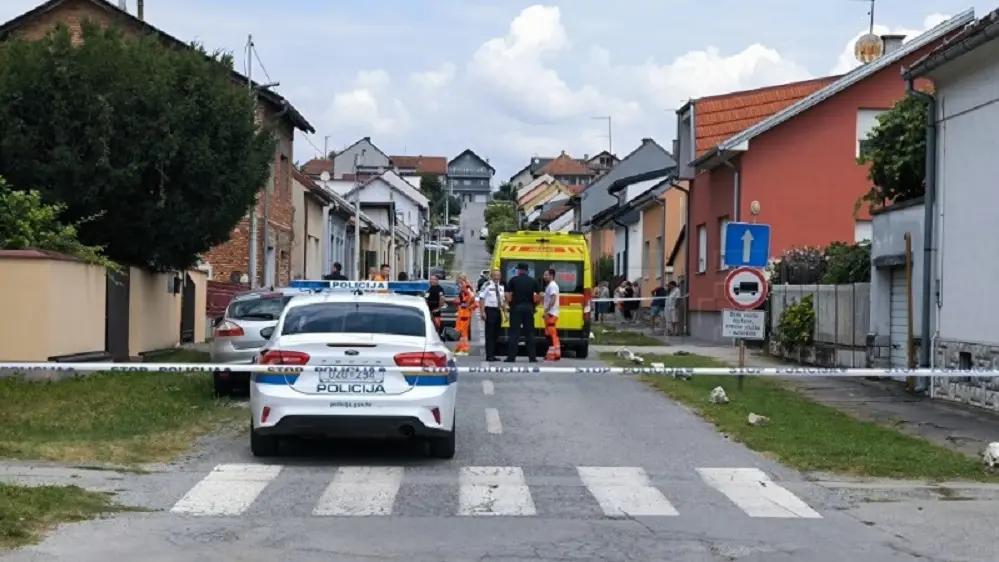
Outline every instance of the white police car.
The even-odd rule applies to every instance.
[[[292,436],[316,436],[373,438],[414,438],[427,440],[431,456],[448,460],[455,455],[455,418],[457,370],[452,353],[439,338],[423,296],[402,295],[397,292],[424,294],[430,286],[425,282],[322,281],[293,281],[291,287],[314,290],[313,294],[297,296],[288,303],[256,362],[270,367],[268,372],[253,373],[250,383],[251,451],[256,456],[278,455],[281,438]]]

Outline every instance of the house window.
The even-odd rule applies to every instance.
[[[719,219],[719,238],[720,242],[719,269],[727,269],[725,262],[726,232],[726,227],[729,222],[729,218],[726,216]]]
[[[857,133],[856,154],[859,158],[866,150],[867,140],[869,133],[877,127],[878,124],[877,117],[886,111],[881,109],[859,109],[857,115]]]
[[[642,264],[643,276],[646,280],[649,279],[649,275],[651,267],[650,244],[649,240],[644,242]]]
[[[855,220],[855,242],[859,243],[862,242],[870,242],[872,238],[872,222],[868,220]]]
[[[467,186],[470,185],[471,185],[471,180],[467,179],[463,180],[463,185]]]
[[[702,224],[697,227],[698,239],[698,256],[697,273],[704,273],[707,268],[707,232],[706,225]]]
[[[665,258],[664,251],[663,240],[662,236],[657,236],[656,239],[656,279],[661,279],[665,269],[664,262]]]

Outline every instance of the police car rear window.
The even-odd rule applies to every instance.
[[[446,297],[457,297],[459,293],[457,283],[440,283]]]
[[[252,296],[236,299],[228,307],[227,316],[232,319],[270,321],[278,319],[287,303],[292,299],[294,295],[270,295],[260,297]]]
[[[364,333],[419,337],[426,337],[426,325],[425,310],[414,307],[375,303],[335,302],[337,303],[318,303],[293,308],[288,311],[282,329],[282,335],[329,333]]]

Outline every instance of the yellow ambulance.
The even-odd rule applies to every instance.
[[[589,248],[583,234],[575,233],[536,231],[520,231],[501,234],[497,237],[491,269],[499,269],[504,283],[516,274],[517,265],[524,262],[528,267],[528,273],[537,280],[541,288],[543,271],[554,268],[556,281],[560,290],[558,330],[562,351],[573,351],[577,358],[588,357],[589,338],[591,330],[590,317],[593,282],[593,274]],[[538,305],[535,315],[535,336],[540,356],[544,356],[547,346],[544,330],[543,307]],[[505,318],[500,333],[497,354],[503,355],[508,344],[509,318]]]

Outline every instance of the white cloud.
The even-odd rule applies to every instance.
[[[925,17],[922,28],[917,30],[900,28],[891,28],[881,25],[875,25],[873,29],[875,35],[898,34],[906,36],[903,42],[907,42],[928,30],[948,20],[951,16],[936,13]],[[862,65],[854,56],[854,45],[859,38],[870,31],[864,30],[857,33],[845,46],[830,74],[844,74]]]
[[[368,131],[372,134],[388,136],[396,136],[404,134],[410,130],[412,123],[408,110],[404,102],[393,94],[391,75],[384,70],[362,70],[358,72],[351,90],[334,93],[329,118],[337,128],[354,128]]]
[[[448,86],[455,77],[456,71],[456,66],[449,62],[445,62],[435,70],[413,73],[410,76],[411,80],[417,84],[428,90],[436,90]]]
[[[558,7],[535,5],[524,9],[512,22],[505,37],[489,39],[475,52],[469,65],[470,76],[481,86],[481,91],[509,113],[515,113],[524,118],[545,121],[556,121],[610,112],[625,121],[640,114],[640,106],[635,102],[604,94],[594,85],[584,85],[575,89],[571,88],[556,70],[545,64],[550,60],[572,48]]]

